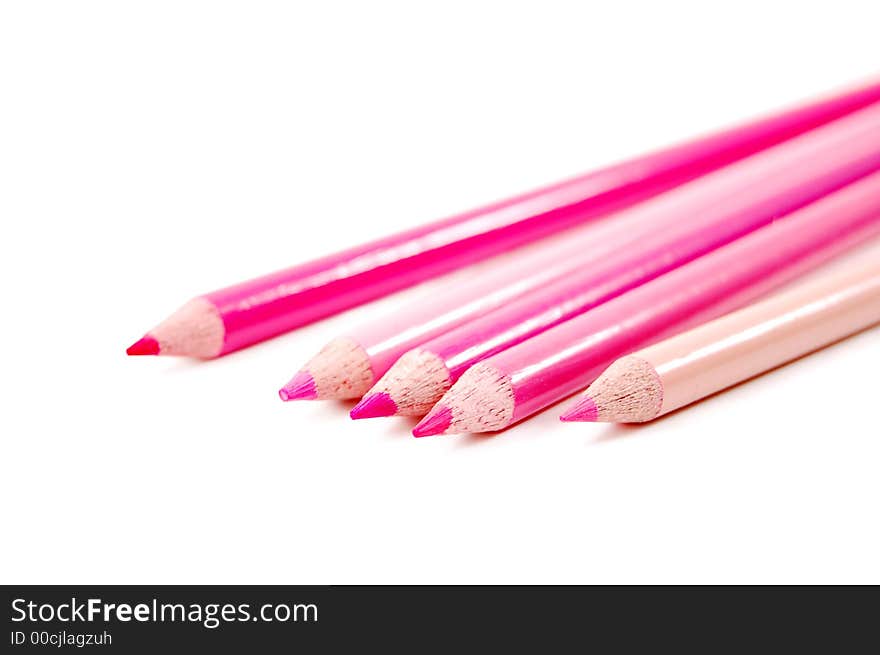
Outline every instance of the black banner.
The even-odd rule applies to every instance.
[[[788,646],[804,636],[813,647],[829,634],[828,646],[838,650],[849,641],[860,644],[862,630],[869,643],[877,644],[875,625],[880,596],[875,588],[847,589],[834,588],[536,587],[457,587],[129,586],[24,586],[1,588],[6,628],[0,652],[19,653],[70,649],[117,653],[237,652],[242,653],[340,652],[345,646],[401,646],[414,650],[441,645],[470,651],[475,645],[496,646],[503,642],[530,645],[544,653],[570,649],[573,638],[629,650],[648,643],[667,646],[737,644],[741,646]]]

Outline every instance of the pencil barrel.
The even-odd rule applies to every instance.
[[[215,306],[225,328],[221,355],[226,354],[467,265],[576,226],[651,197],[694,178],[821,126],[880,100],[880,83],[874,81],[861,87],[593,172],[503,201],[217,291],[201,296]]]
[[[664,389],[660,415],[670,412],[817,350],[880,322],[880,245],[871,250],[878,260],[852,270],[848,267],[823,273],[816,279],[640,352],[636,355],[651,363],[660,377]]]

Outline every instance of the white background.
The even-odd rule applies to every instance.
[[[876,419],[880,330],[867,333],[644,428],[560,424],[551,410],[499,437],[410,438],[410,420],[349,422],[346,404],[280,403],[275,390],[321,345],[351,324],[401,299],[365,307],[211,363],[125,357],[124,347],[192,295],[581,172],[880,72],[880,3],[866,2],[399,2],[5,2],[0,9],[0,219],[2,223],[2,454],[0,458],[0,583],[880,582],[878,510],[880,442]]]

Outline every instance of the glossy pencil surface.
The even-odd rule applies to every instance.
[[[588,385],[615,359],[693,326],[722,315],[737,308],[873,236],[880,233],[880,173],[875,173],[769,225],[521,344],[497,354],[469,369],[425,419],[435,433],[498,430],[525,418]],[[446,420],[437,424],[436,414],[443,414]],[[424,426],[416,432],[426,435]]]
[[[880,167],[880,104],[860,111],[691,182],[617,215],[603,230],[594,230],[587,257],[563,276],[465,324],[445,332],[419,346],[417,352],[402,358],[351,413],[357,419],[368,406],[370,415],[375,416],[379,406],[371,397],[380,393],[382,407],[404,414],[423,415],[471,365],[524,341],[752,231],[829,193]]]
[[[854,258],[848,258],[795,286],[758,303],[636,352],[613,363],[561,417],[565,421],[643,422],[649,421],[819,349],[880,322],[880,241]]]
[[[880,84],[874,83],[784,112],[491,205],[201,296],[147,334],[158,343],[158,353],[210,357],[225,354],[484,258],[559,231],[640,200],[870,104],[880,99]],[[132,354],[152,351],[137,347]]]
[[[528,292],[542,287],[568,272],[575,266],[586,264],[590,259],[590,246],[606,232],[606,219],[571,230],[564,238],[554,237],[516,253],[503,261],[491,261],[489,266],[468,270],[442,288],[413,299],[395,310],[352,329],[326,344],[279,392],[283,400],[360,398],[403,353],[431,338],[475,319]]]

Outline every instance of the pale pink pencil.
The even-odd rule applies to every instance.
[[[508,267],[489,283],[477,280],[450,294],[437,294],[426,301],[408,306],[387,319],[371,323],[330,342],[301,369],[278,393],[283,400],[360,397],[406,351],[432,338],[478,317],[558,276],[573,266],[586,263],[631,237],[634,229],[645,229],[633,219],[625,230],[615,228],[597,233],[587,242],[571,234],[568,252],[561,250],[539,266]],[[550,201],[550,194],[539,194],[521,198],[514,203],[498,205],[492,212],[493,220],[507,220],[510,215],[535,213],[528,224],[544,224],[559,212],[578,216],[579,220],[565,225],[593,221],[623,207],[656,195],[663,191],[798,135],[813,135],[801,122],[804,118],[803,112],[781,115],[772,122],[755,123],[753,129],[731,132],[723,139],[697,140],[693,149],[677,153],[690,172],[685,176],[666,168],[656,168],[654,159],[628,163],[613,176],[581,178],[576,188],[560,187],[552,196],[555,202],[570,202],[575,195],[578,202],[554,210],[548,215],[540,214]],[[859,104],[812,121],[810,129],[865,106],[876,107],[860,96]],[[437,238],[422,238],[422,247],[430,246]],[[311,304],[300,299],[294,303],[299,310]],[[772,140],[765,138],[772,125],[775,135]],[[456,236],[458,229],[443,234],[448,239]],[[861,165],[853,154],[853,170]],[[786,130],[784,138],[775,130]],[[242,305],[252,308],[248,298]],[[675,176],[675,184],[670,183],[669,176]]]
[[[698,179],[618,215],[613,234],[595,232],[593,242],[584,248],[584,257],[563,276],[508,301],[492,311],[442,333],[402,355],[350,413],[353,419],[401,414],[423,416],[466,370],[496,353],[512,347],[595,308],[617,296],[767,224],[880,167],[880,105],[859,112]]]
[[[564,421],[647,422],[852,335],[880,322],[880,243],[876,243],[854,261],[848,261],[775,296],[615,361],[560,418]]]
[[[489,267],[479,267],[451,280],[448,287],[417,298],[390,313],[351,329],[347,335],[335,338],[325,345],[278,393],[283,401],[360,398],[403,352],[434,336],[490,311],[517,296],[536,288],[569,270],[591,240],[591,234],[606,223],[601,222],[578,229],[563,239],[551,238],[548,242],[532,246],[502,262]]]
[[[580,316],[483,361],[468,370],[413,431],[416,436],[461,432],[480,432],[500,430],[535,413],[587,386],[616,359],[677,333],[734,310],[880,233],[880,171],[875,173],[769,225],[624,294]]]
[[[335,338],[323,347],[278,393],[283,401],[360,398],[404,352],[440,334],[477,318],[530,291],[538,289],[586,262],[585,253],[597,253],[618,239],[620,232],[633,229],[632,221],[618,221],[614,218],[604,218],[559,237],[553,237],[541,243],[532,245],[500,262],[491,262],[464,272],[448,282],[447,286],[416,298],[391,312],[353,328],[346,335]]]

